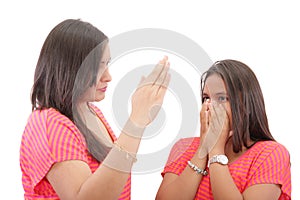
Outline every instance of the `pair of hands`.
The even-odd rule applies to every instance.
[[[169,72],[170,64],[166,55],[155,67],[151,73],[146,77],[142,77],[137,89],[134,93],[132,97],[132,112],[130,116],[130,119],[132,123],[141,128],[144,128],[155,119],[162,105],[164,97],[168,87],[170,80],[170,76]]]
[[[202,105],[200,113],[200,120],[201,126],[199,152],[198,150],[199,155],[198,155],[200,159],[206,158],[210,155],[212,156],[218,154],[224,154],[225,148],[226,143],[233,133],[230,129],[229,121],[229,117],[224,104],[223,103],[211,102],[208,98]]]

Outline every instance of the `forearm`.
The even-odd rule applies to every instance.
[[[210,175],[210,180],[213,196],[215,200],[220,200],[218,199],[227,200],[242,200],[243,198],[242,194],[240,192],[236,186],[231,176],[229,169],[227,165],[222,165],[218,163],[215,163],[210,165],[209,169]]]
[[[180,175],[174,180],[168,184],[165,185],[160,188],[157,194],[156,199],[158,200],[179,199],[194,199],[197,193],[199,185],[202,179],[203,175],[199,174],[196,173],[191,167],[187,165],[186,167]],[[207,163],[207,159],[206,158],[200,159],[198,157],[198,153],[196,153],[191,160],[192,163],[201,169],[205,169]]]
[[[89,177],[87,181],[83,184],[78,193],[78,199],[113,199],[117,199],[121,193],[128,179],[131,172],[132,165],[135,163],[132,157],[128,157],[128,152],[132,155],[136,154],[138,150],[141,138],[139,137],[134,137],[130,136],[126,133],[122,132],[119,137],[117,141],[118,145],[122,146],[123,150],[121,150],[115,147],[112,149],[98,169]]]

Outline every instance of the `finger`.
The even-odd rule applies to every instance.
[[[214,125],[220,124],[218,125],[222,125],[224,120],[224,109],[222,109],[223,107],[218,104],[214,102],[210,105],[210,108],[212,115],[214,118],[215,119],[217,120],[217,124]]]
[[[208,111],[208,104],[209,100],[208,99],[204,102],[203,102],[201,106],[202,106],[200,112],[200,120],[205,120],[206,116],[205,118],[206,113],[204,112]]]
[[[153,84],[153,85],[157,85],[157,86],[161,87],[161,86],[164,82],[165,79],[170,67],[170,63],[167,61],[163,67],[160,73],[156,78]]]
[[[205,125],[206,131],[209,124],[209,111],[207,111],[209,110],[205,111],[205,124],[204,122]]]
[[[170,79],[168,80],[166,80],[167,77],[169,73],[170,63],[168,62],[164,68],[158,79],[157,79],[155,84],[159,86],[159,90],[162,87],[168,87]]]
[[[167,61],[167,58],[166,55],[164,59],[159,61],[159,63],[155,66],[150,74],[146,77],[145,78],[142,84],[140,84],[140,87],[150,85],[152,85],[150,86],[154,85],[156,81],[161,74],[163,70],[164,66],[165,65]]]
[[[149,75],[149,79],[150,78],[154,81],[155,82],[154,80],[156,80],[157,77],[160,75],[163,69],[167,62],[167,57],[165,56],[162,61],[161,59],[158,64],[157,64]],[[153,79],[151,78],[155,78],[155,79]]]
[[[171,79],[171,75],[169,73],[166,75],[166,79],[165,77],[163,84],[158,88],[157,95],[162,96],[164,96],[167,90]]]
[[[224,123],[228,122],[229,116],[226,109],[224,104],[219,104],[218,107],[218,114],[222,120],[223,123],[226,122]]]
[[[152,84],[156,84],[157,80],[162,80],[162,77],[164,77],[166,72],[164,71],[166,70],[165,67],[166,67],[168,63],[168,59],[165,55],[165,58],[158,63],[154,68],[152,72],[151,72],[147,78],[147,81]]]
[[[203,102],[201,106],[202,106],[200,112],[200,120],[202,126],[202,123],[205,124],[209,123],[208,122],[208,107],[209,99],[207,99],[207,100]]]
[[[201,112],[205,113],[203,112],[208,110],[208,107],[209,99],[206,99],[202,104]]]

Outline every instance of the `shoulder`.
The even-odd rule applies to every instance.
[[[250,157],[247,157],[248,164],[250,168],[249,172],[250,174],[250,178],[248,182],[246,187],[256,184],[262,184],[269,183],[281,185],[282,196],[290,196],[291,186],[291,173],[290,169],[291,165],[289,152],[285,146],[275,141],[260,141],[255,144],[250,150]]]
[[[42,111],[46,112],[47,117],[47,121],[50,122],[59,122],[68,126],[74,125],[74,124],[69,118],[62,114],[57,110],[52,108],[48,108],[50,109],[44,110]]]
[[[257,143],[250,149],[250,155],[255,158],[256,158],[256,163],[260,163],[266,165],[266,163],[268,163],[272,165],[281,163],[282,164],[288,166],[290,163],[290,156],[289,152],[285,146],[275,141],[261,141]]]
[[[197,150],[199,145],[200,139],[199,137],[190,137],[188,138],[183,138],[178,140],[173,146],[168,158],[168,160],[162,174],[163,177],[165,173],[170,172],[174,173],[178,175],[182,172],[187,164],[187,161],[190,160]]]
[[[177,141],[174,145],[173,148],[181,149],[194,148],[198,148],[200,142],[200,138],[198,137],[190,137],[188,138],[182,138]]]
[[[259,141],[261,142],[257,142],[251,149],[252,152],[254,152],[262,154],[262,153],[269,154],[280,153],[284,155],[289,155],[289,153],[286,147],[280,143],[275,141]]]
[[[189,138],[183,138],[178,140],[173,146],[171,151],[170,156],[173,160],[177,158],[181,157],[184,155],[188,156],[189,158],[189,155],[194,155],[194,154],[198,148],[200,142],[200,138],[198,137],[191,137]]]
[[[39,137],[44,137],[44,139],[49,140],[53,139],[54,138],[58,138],[63,136],[67,136],[76,135],[81,141],[82,137],[79,130],[75,124],[69,118],[62,114],[57,110],[53,108],[48,108],[46,109],[40,110],[36,110],[32,112],[28,120],[25,130],[26,133],[30,135],[39,135]]]
[[[46,116],[46,124],[48,132],[54,131],[55,134],[60,133],[65,133],[69,132],[81,135],[79,130],[72,120],[70,119],[66,116],[62,114],[57,110],[53,108],[51,108],[43,110],[40,112],[44,112]]]
[[[46,109],[38,110],[34,110],[30,115],[27,121],[26,127],[25,128],[24,135],[36,135],[36,134],[40,136],[45,135],[43,136],[47,137],[52,133],[54,134],[71,132],[76,134],[80,132],[79,130],[73,122],[69,118],[62,114],[60,112],[53,108],[48,108]]]
[[[48,108],[46,109],[38,110],[34,110],[30,115],[28,121],[29,122],[33,121],[46,122],[50,120],[51,121],[59,121],[67,123],[69,123],[72,121],[64,115],[60,113],[60,112],[53,108]]]

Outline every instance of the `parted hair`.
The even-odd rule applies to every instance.
[[[100,162],[104,159],[109,150],[103,143],[99,141],[93,132],[89,130],[79,113],[77,106],[79,100],[86,90],[96,84],[97,76],[99,68],[99,63],[102,56],[103,46],[107,43],[108,39],[106,35],[89,23],[73,19],[67,19],[55,26],[48,35],[42,47],[36,67],[34,77],[34,82],[31,93],[32,110],[40,110],[48,108],[53,108],[73,121],[78,128],[85,139],[88,149],[92,156]]]
[[[239,61],[227,59],[229,60],[216,61],[202,76],[201,79],[201,95],[203,92],[205,83],[208,77],[214,74],[218,75],[223,79],[227,92],[231,108],[232,118],[232,128],[233,134],[232,138],[233,142],[233,151],[237,153],[237,152],[241,151],[243,146],[250,148],[253,144],[249,146],[247,142],[251,139],[255,144],[257,141],[274,140],[274,139],[270,132],[266,113],[264,100],[262,91],[256,76],[252,70],[245,64]],[[203,95],[202,97],[202,104],[203,102]]]

